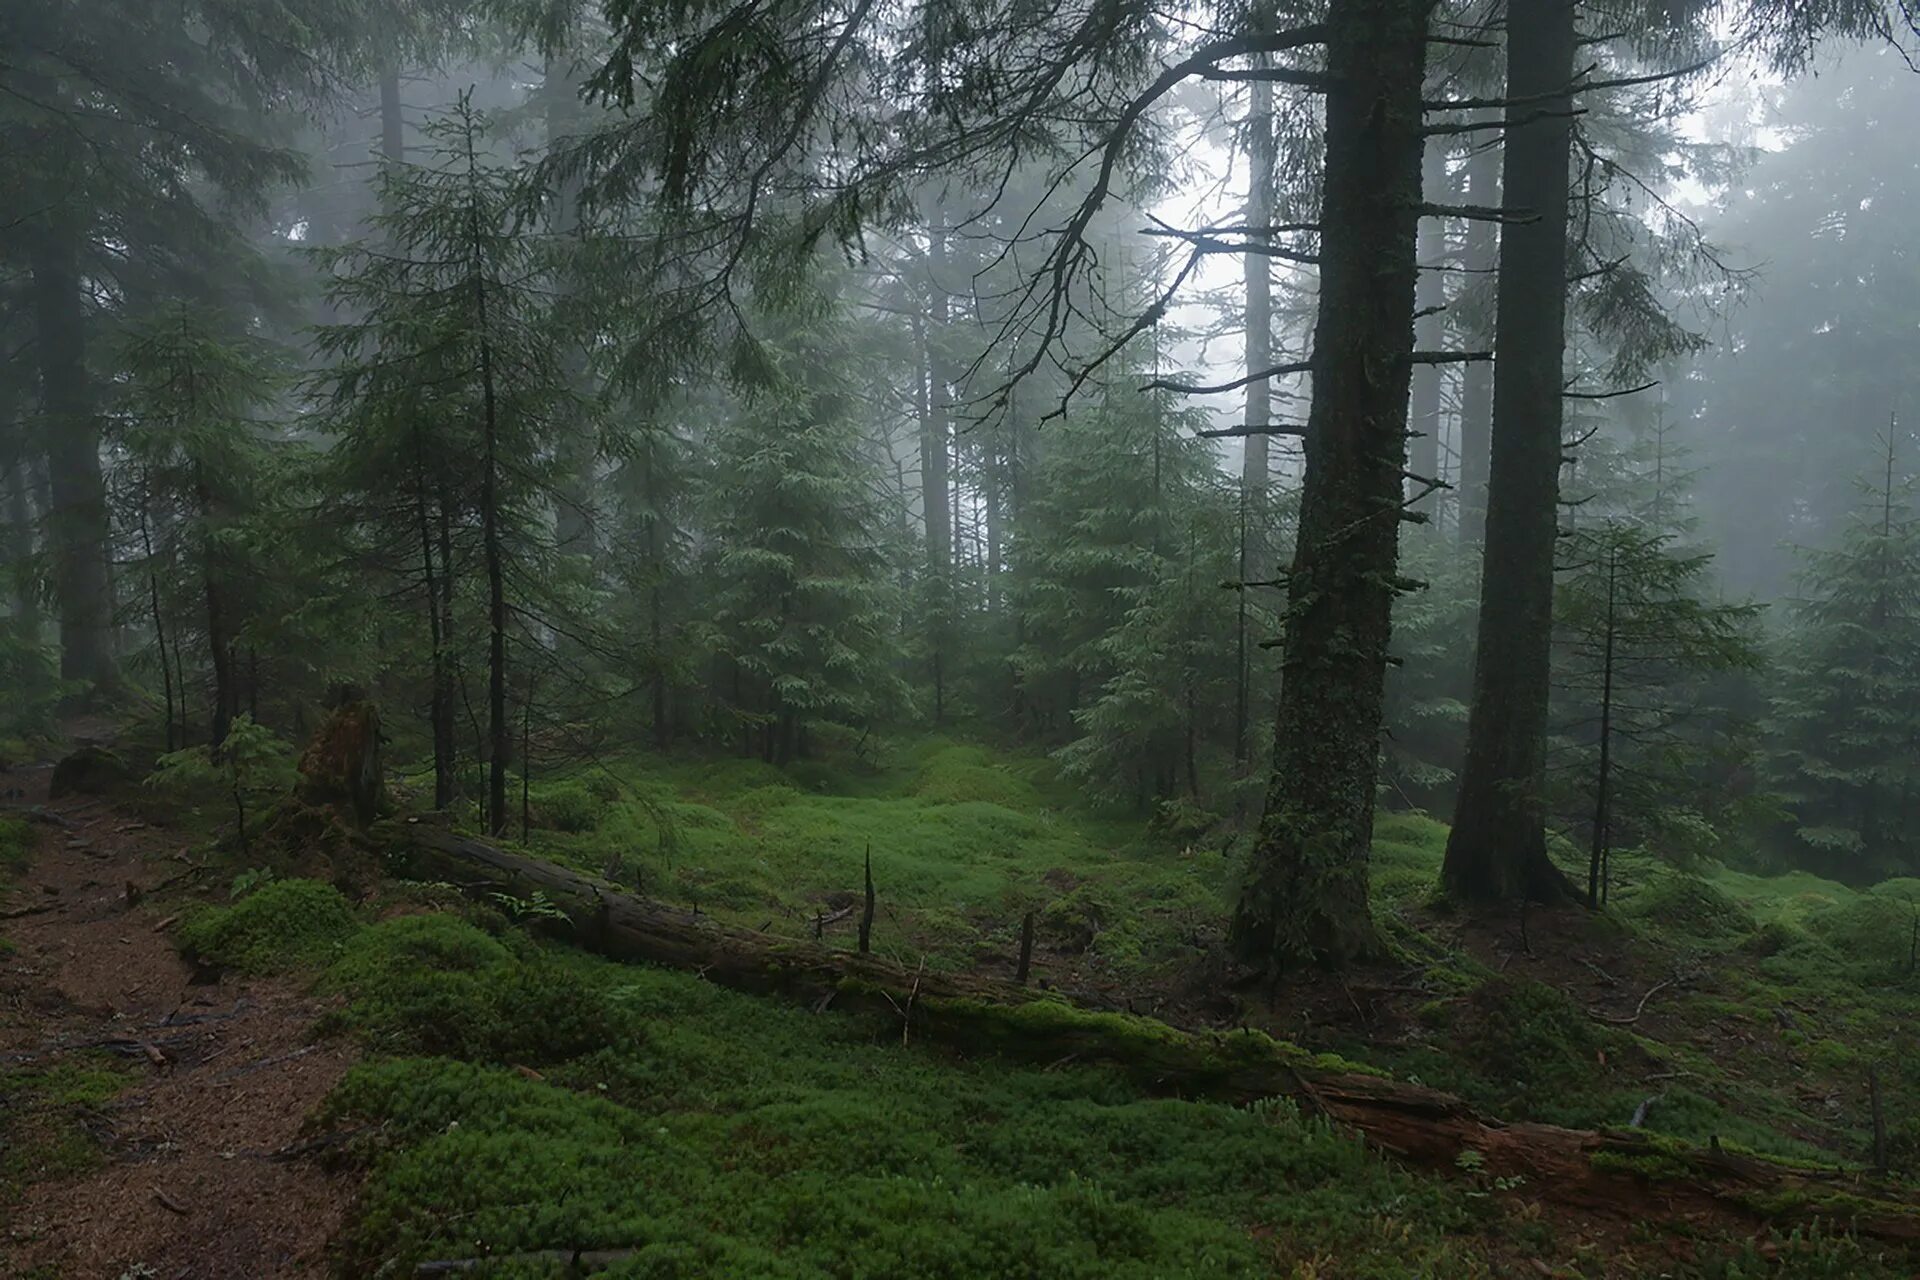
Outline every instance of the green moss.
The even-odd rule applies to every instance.
[[[1658,877],[1652,885],[1631,898],[1625,909],[1627,914],[1659,930],[1707,940],[1725,940],[1748,937],[1756,927],[1755,921],[1730,896],[1708,881],[1690,874],[1674,871]]]
[[[1848,968],[1864,977],[1882,979],[1908,976],[1913,933],[1920,916],[1920,904],[1896,893],[1871,893],[1812,909],[1806,914],[1806,927],[1813,938],[1831,948]]]
[[[1673,1151],[1656,1149],[1641,1153],[1626,1153],[1606,1151],[1594,1152],[1589,1159],[1590,1166],[1596,1170],[1630,1174],[1649,1181],[1684,1180],[1697,1176],[1696,1171],[1689,1162]]]
[[[0,885],[24,873],[30,862],[34,843],[34,832],[26,820],[0,816]]]
[[[275,880],[230,906],[203,908],[182,921],[178,937],[183,952],[201,962],[250,973],[270,973],[317,966],[330,960],[362,925],[350,904],[333,887],[308,880]]]
[[[598,828],[609,811],[609,799],[582,781],[566,781],[529,788],[529,808],[533,822],[540,827],[570,833],[590,832]]]
[[[348,994],[352,1003],[329,1021],[330,1028],[351,1030],[385,1053],[439,1054],[487,1062],[534,1064],[560,1061],[638,1034],[604,989],[583,980],[580,957],[554,953],[517,934],[498,940],[468,923],[446,915],[414,915],[387,920],[360,931],[321,978],[321,990]]]
[[[1342,1275],[1381,1280],[1409,1273],[1455,1278],[1484,1273],[1471,1243],[1458,1238],[1474,1210],[1453,1186],[1416,1179],[1285,1104],[1248,1108],[1138,1097],[1114,1072],[1073,1064],[1038,1070],[924,1054],[860,1023],[733,995],[691,977],[581,960],[575,977],[614,1002],[639,1030],[533,1077],[502,1067],[438,1058],[374,1059],[355,1068],[328,1103],[324,1126],[372,1125],[378,1143],[358,1148],[368,1172],[342,1264],[355,1273],[405,1269],[424,1258],[569,1246],[636,1249],[611,1275],[1062,1277],[1267,1276],[1319,1257],[1340,1256]],[[462,930],[443,931],[431,943],[372,945],[373,927],[345,961],[374,1001],[408,969],[455,960],[493,982],[539,955]],[[1008,1016],[1009,1036],[1091,1031],[1165,1049],[1195,1040],[1147,1022],[1038,1003]],[[1248,1053],[1281,1052],[1264,1037],[1247,1037]]]
[[[979,801],[1017,810],[1038,808],[1038,795],[1032,784],[995,765],[987,752],[977,747],[951,746],[936,752],[923,765],[911,789],[913,795],[931,804],[949,804]]]
[[[39,1067],[17,1069],[0,1074],[0,1204],[16,1199],[27,1185],[81,1175],[103,1163],[104,1156],[84,1120],[120,1094],[135,1078],[132,1069],[108,1056],[87,1054]]]

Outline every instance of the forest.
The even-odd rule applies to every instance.
[[[13,0],[0,7],[0,997],[0,1272],[30,1280],[452,1275],[990,1280],[1029,1278],[1899,1277],[1920,1274],[1920,150],[1920,6],[1907,0],[717,0]]]

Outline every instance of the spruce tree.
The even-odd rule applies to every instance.
[[[250,338],[216,333],[196,309],[175,306],[139,321],[119,355],[126,374],[117,435],[137,484],[131,496],[143,556],[149,606],[167,699],[169,737],[174,721],[168,662],[167,598],[183,594],[198,602],[199,630],[211,682],[209,745],[218,752],[244,702],[238,655],[264,566],[260,561],[261,525],[270,515],[266,508],[271,440],[264,414],[278,383],[276,354]]]
[[[1920,871],[1920,663],[1920,514],[1914,507],[1920,482],[1899,456],[1903,441],[1890,431],[1884,442],[1884,465],[1860,484],[1860,500],[1836,546],[1804,552],[1803,594],[1792,606],[1792,623],[1781,639],[1782,684],[1772,712],[1769,771],[1792,816],[1792,841],[1803,862],[1855,881]]]
[[[825,299],[781,346],[763,349],[738,411],[707,440],[713,455],[705,525],[710,541],[704,578],[711,584],[711,634],[721,661],[715,694],[741,750],[781,764],[809,753],[814,730],[826,724],[866,731],[903,707],[888,521],[848,378],[860,359],[862,328]]]
[[[1550,791],[1560,814],[1584,822],[1588,832],[1587,905],[1597,909],[1607,898],[1610,854],[1623,834],[1645,845],[1661,833],[1691,827],[1695,849],[1716,835],[1712,825],[1731,809],[1725,798],[1711,795],[1704,780],[1720,742],[1704,686],[1713,675],[1756,667],[1760,661],[1752,630],[1759,606],[1714,602],[1710,597],[1710,555],[1678,551],[1674,534],[1612,518],[1575,532],[1562,542],[1563,570],[1556,605],[1556,746]]]
[[[332,395],[340,480],[364,501],[374,553],[410,579],[426,608],[433,665],[437,796],[450,795],[455,600],[477,561],[486,639],[486,817],[490,831],[506,830],[506,785],[514,732],[508,709],[509,636],[545,576],[535,562],[549,549],[543,515],[551,501],[551,427],[575,410],[564,369],[567,344],[552,312],[550,247],[518,224],[523,195],[517,171],[487,154],[490,121],[464,97],[452,112],[427,124],[423,162],[385,167],[372,241],[323,252],[336,305],[358,318],[323,331],[322,350],[333,362],[323,379]]]

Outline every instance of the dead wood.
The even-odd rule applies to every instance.
[[[423,879],[446,881],[473,895],[541,893],[566,916],[570,941],[604,955],[684,970],[733,989],[880,1016],[921,1040],[964,1052],[992,1053],[1042,1064],[1069,1060],[1111,1064],[1150,1092],[1239,1103],[1283,1096],[1357,1131],[1374,1145],[1416,1165],[1452,1171],[1463,1151],[1479,1152],[1478,1166],[1490,1176],[1523,1178],[1529,1194],[1588,1211],[1632,1218],[1654,1213],[1714,1212],[1776,1223],[1821,1220],[1884,1239],[1920,1244],[1920,1207],[1905,1190],[1866,1181],[1864,1171],[1789,1166],[1712,1145],[1705,1149],[1633,1130],[1578,1130],[1537,1123],[1505,1123],[1478,1114],[1463,1100],[1430,1088],[1389,1079],[1251,1032],[1184,1032],[1157,1020],[1104,1011],[1029,990],[1003,978],[911,968],[807,939],[778,938],[620,891],[608,882],[421,823],[382,823],[373,837]],[[1640,999],[1636,1019],[1654,994],[1680,980],[1659,983]]]

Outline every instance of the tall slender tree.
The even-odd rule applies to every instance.
[[[1572,888],[1548,857],[1543,799],[1562,436],[1572,95],[1578,46],[1577,0],[1541,0],[1511,7],[1507,19],[1507,118],[1503,185],[1506,206],[1516,212],[1501,228],[1491,448],[1479,623],[1466,757],[1441,880],[1448,892],[1466,899],[1533,898],[1552,902],[1571,896]]]

